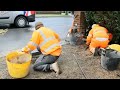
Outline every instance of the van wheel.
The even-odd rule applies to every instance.
[[[18,27],[22,28],[26,26],[28,22],[26,18],[24,16],[20,16],[16,18],[15,21],[15,26]]]

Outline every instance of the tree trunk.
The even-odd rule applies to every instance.
[[[74,20],[73,25],[77,24],[78,26],[78,31],[82,33],[86,32],[85,31],[85,26],[84,22],[85,20],[85,16],[84,11],[74,11]]]

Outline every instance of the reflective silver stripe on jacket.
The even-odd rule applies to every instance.
[[[52,40],[56,39],[55,38],[54,36],[47,38],[46,37],[44,33],[40,30],[38,31],[43,38],[44,40],[39,46],[41,47],[49,41]]]
[[[52,37],[45,39],[39,46],[41,47],[49,41],[52,40],[56,39],[55,38],[53,35]]]
[[[36,47],[39,45],[31,41],[27,44],[30,44]]]
[[[40,33],[40,35],[44,38],[42,39],[46,39],[46,37],[44,33],[40,30],[36,31]]]
[[[47,43],[48,41],[53,40],[56,38],[54,36],[47,38],[46,37],[44,33],[40,30],[38,31],[43,38],[44,40],[39,46],[41,47]],[[50,46],[46,49],[43,51],[47,52],[56,46],[60,46],[60,44],[58,43],[56,43]]]
[[[52,45],[43,51],[47,52],[56,46],[61,46],[59,45],[61,44],[57,43]]]
[[[95,38],[96,40],[101,41],[107,41],[109,39],[107,38]]]
[[[101,30],[93,32],[95,33],[99,33],[100,32],[105,33],[105,31],[104,30]]]

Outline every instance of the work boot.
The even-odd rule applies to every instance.
[[[58,75],[61,73],[59,67],[58,68],[58,63],[56,62],[52,64],[51,65],[51,70],[56,71],[54,72]]]
[[[94,52],[93,56],[99,56],[99,48],[95,48],[95,52]]]

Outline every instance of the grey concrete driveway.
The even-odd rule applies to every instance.
[[[35,22],[36,22],[40,21],[44,23],[45,26],[50,28],[52,29],[59,34],[61,39],[64,39],[65,38],[69,28],[70,28],[70,27],[72,23],[73,18],[71,17],[51,17],[47,18],[43,17],[45,18],[36,18],[36,21],[29,24],[29,26],[25,28],[14,28],[7,26],[0,26],[0,28],[8,28],[8,32],[3,35],[0,35],[0,53],[1,53],[13,50],[19,49],[25,46],[30,39],[32,34],[32,32],[34,29]]]

